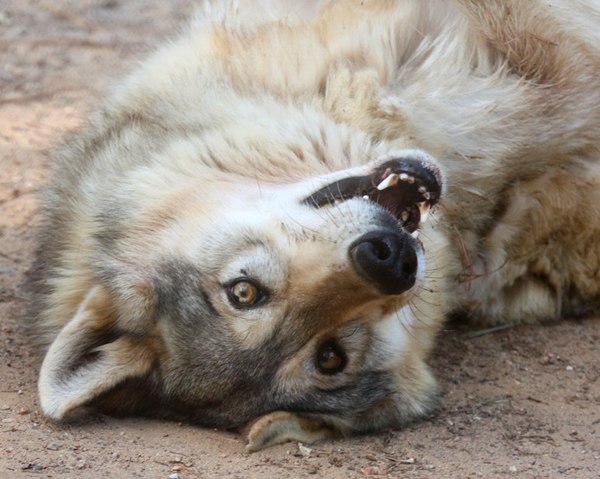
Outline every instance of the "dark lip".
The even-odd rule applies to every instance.
[[[317,208],[335,204],[337,202],[367,196],[369,200],[380,205],[395,217],[406,230],[413,231],[417,228],[420,220],[419,204],[427,203],[431,206],[435,205],[440,199],[442,187],[442,181],[440,172],[436,167],[419,159],[403,158],[388,160],[364,176],[347,177],[329,184],[313,193],[303,200],[304,204]],[[394,186],[379,191],[376,186],[392,174],[407,175],[411,181],[400,181]],[[409,220],[403,220],[401,216],[403,212],[409,212]]]

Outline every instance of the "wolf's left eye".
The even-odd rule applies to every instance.
[[[228,298],[233,306],[239,309],[251,307],[259,304],[265,300],[266,294],[256,282],[246,277],[242,277],[231,282],[226,286]]]

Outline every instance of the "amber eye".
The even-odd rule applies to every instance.
[[[346,355],[337,341],[333,340],[329,340],[321,345],[317,351],[316,360],[316,364],[319,371],[325,374],[336,374],[340,372],[345,368],[347,361]]]
[[[246,278],[239,278],[231,282],[227,287],[227,291],[228,297],[233,306],[237,308],[246,308],[254,306],[262,302],[265,298],[265,294],[257,284],[257,283],[250,279]]]

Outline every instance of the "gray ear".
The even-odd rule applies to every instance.
[[[42,364],[39,381],[40,404],[44,414],[58,421],[77,408],[83,406],[128,378],[147,374],[152,367],[154,360],[154,353],[147,343],[134,336],[115,336],[115,322],[112,301],[108,293],[101,286],[95,286],[90,289],[71,320],[62,329],[50,347]]]

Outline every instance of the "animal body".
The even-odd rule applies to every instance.
[[[541,321],[598,312],[600,301],[600,4],[594,1],[450,0],[386,0],[302,2],[282,1],[209,4],[185,32],[152,55],[114,90],[102,108],[57,155],[54,176],[41,208],[45,220],[31,282],[35,291],[30,324],[34,339],[47,350],[38,381],[43,412],[58,421],[88,407],[116,414],[140,413],[183,418],[209,426],[235,428],[249,423],[249,449],[253,450],[290,439],[307,440],[397,427],[430,411],[436,402],[436,385],[426,361],[445,316],[454,312],[488,324]]]

